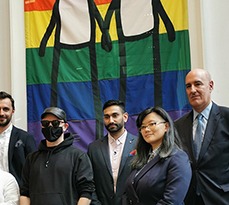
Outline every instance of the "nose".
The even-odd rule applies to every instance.
[[[145,128],[146,132],[148,130],[151,130],[149,125],[148,124]]]
[[[196,93],[196,87],[193,85],[191,85],[190,88],[190,92],[194,93],[195,91]]]
[[[109,122],[114,122],[114,119],[111,115],[109,118]]]
[[[4,113],[3,109],[0,108],[0,115],[3,115]]]

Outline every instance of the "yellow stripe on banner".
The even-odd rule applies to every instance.
[[[51,10],[47,11],[41,11],[25,12],[25,26],[26,44],[26,48],[38,48],[40,44],[40,42],[43,36],[50,21],[51,16],[52,12]],[[116,26],[114,15],[113,14],[111,21],[110,29],[109,31],[112,40],[118,40]],[[103,18],[104,18],[105,15],[107,11],[109,4],[105,5],[102,5],[98,6],[98,8]],[[96,26],[96,43],[101,42],[101,32],[97,24]],[[51,35],[47,44],[47,46],[52,47],[54,46],[54,35],[55,31],[53,31]]]
[[[25,12],[25,32],[26,48],[38,48],[40,44],[40,42],[43,36],[50,21],[50,20],[52,12],[51,10],[49,11],[41,11]],[[47,44],[49,47],[54,45],[54,32],[56,31],[53,31],[52,35],[51,35]]]
[[[186,30],[188,30],[188,11],[187,0],[161,0],[163,6],[165,10],[173,24],[175,29],[175,31]],[[160,33],[167,33],[167,32],[163,23],[160,18]]]
[[[26,44],[26,48],[38,48],[41,40],[43,36],[50,21],[51,16],[52,12],[51,10],[47,11],[41,11],[25,12],[25,26]],[[188,19],[187,4],[187,0],[161,0],[163,6],[172,22],[174,26],[176,31],[184,30],[188,30]],[[117,30],[114,13],[113,14],[110,26],[109,31],[112,41],[118,40],[117,34]],[[109,4],[106,4],[97,6],[103,18],[107,11]],[[101,42],[101,32],[97,24],[96,29],[96,41],[97,43]],[[54,35],[55,31],[53,31],[51,36],[46,46],[53,47],[54,43]],[[164,23],[160,20],[160,33],[166,33]]]
[[[117,40],[118,40],[116,25],[116,23],[114,13],[113,13],[110,26],[109,31],[111,38],[112,41]],[[104,19],[105,16],[108,8],[109,4],[104,4],[106,5],[101,5],[97,6],[98,9],[103,19]],[[96,42],[101,42],[101,32],[97,24],[96,31]]]

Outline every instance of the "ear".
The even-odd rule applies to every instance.
[[[126,111],[123,115],[124,121],[126,123],[128,119],[128,113]]]
[[[63,130],[64,132],[68,129],[69,125],[68,123],[65,123],[63,127]]]
[[[167,132],[170,126],[168,122],[166,122],[165,125],[165,132]]]
[[[214,87],[214,82],[211,80],[209,83],[209,87],[210,91],[212,91]]]

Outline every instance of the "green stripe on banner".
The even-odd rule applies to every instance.
[[[50,83],[51,77],[52,64],[53,52],[53,48],[46,48],[46,50],[45,57],[40,57],[38,54],[38,49],[36,48],[27,48],[26,51],[26,71],[27,81],[27,85],[37,84],[41,84]]]
[[[172,43],[167,40],[167,34],[160,35],[161,65],[161,72],[180,70],[186,70],[190,68],[190,60],[189,41],[188,30],[176,32],[176,40]],[[80,49],[74,50],[61,49],[58,82],[84,82],[91,81],[91,77],[89,56],[89,52],[88,48],[84,48]],[[127,72],[127,77],[139,76],[153,73],[152,38],[148,36],[148,38],[133,42],[126,42]],[[27,50],[26,54],[27,60],[27,85],[31,84],[50,83],[50,79],[53,56],[53,48],[48,47],[46,50],[45,57],[40,57],[38,54],[38,49],[31,48]],[[118,41],[113,41],[113,48],[111,52],[102,51],[101,44],[96,44],[98,75],[98,80],[109,79],[116,79],[120,77],[120,60],[118,54]]]

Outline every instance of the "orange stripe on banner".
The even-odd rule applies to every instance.
[[[24,9],[26,12],[29,11],[39,11],[52,10],[54,4],[56,0],[24,0]]]
[[[113,0],[94,0],[94,1],[96,5],[108,4]]]

